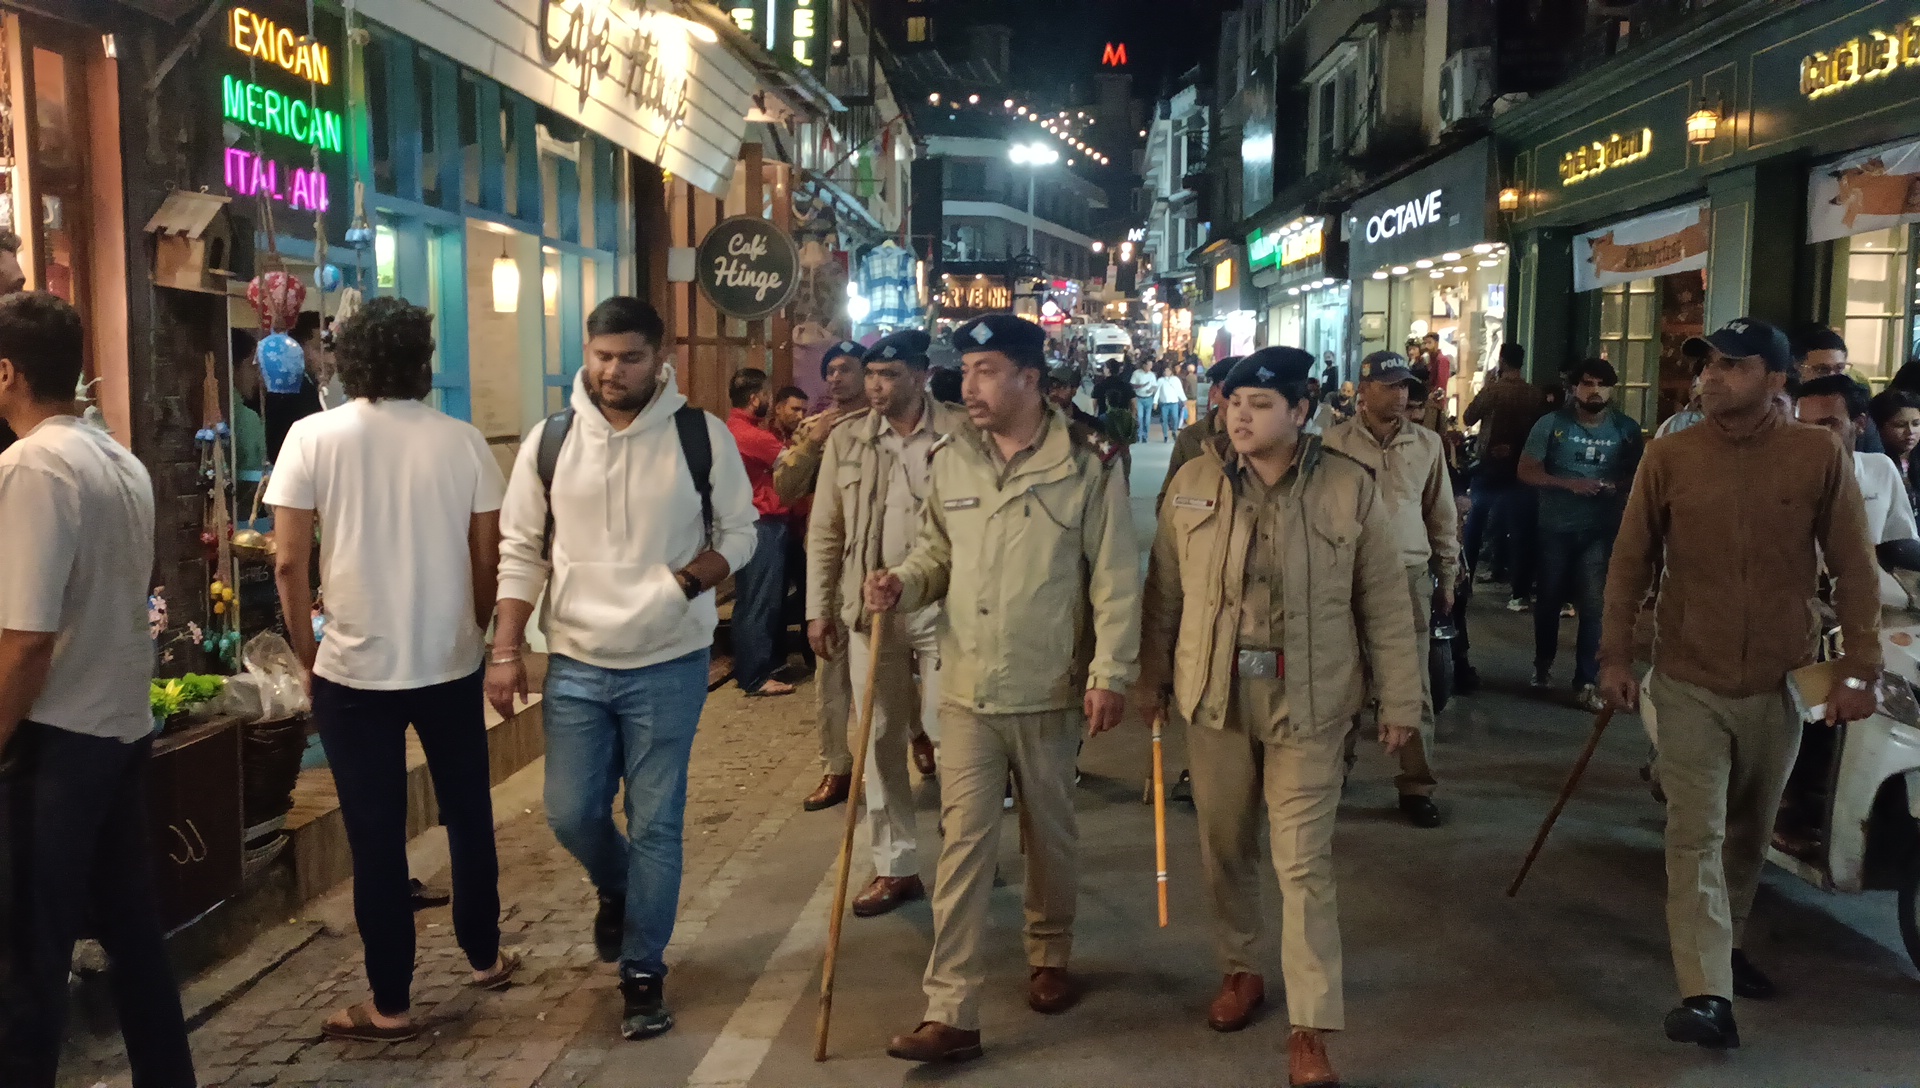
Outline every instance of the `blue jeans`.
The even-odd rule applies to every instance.
[[[1614,536],[1610,529],[1582,532],[1559,532],[1542,529],[1538,535],[1539,544],[1534,606],[1535,669],[1550,669],[1556,656],[1562,603],[1572,602],[1577,610],[1578,620],[1574,682],[1576,686],[1597,683],[1597,652],[1600,641],[1604,589]]]
[[[1135,413],[1138,421],[1137,442],[1144,443],[1148,441],[1151,423],[1154,409],[1150,400],[1136,400]]]
[[[1463,564],[1478,572],[1484,550],[1490,552],[1491,569],[1497,579],[1510,582],[1513,597],[1526,597],[1533,587],[1535,556],[1528,544],[1535,537],[1530,527],[1537,499],[1531,487],[1510,479],[1498,481],[1476,480],[1472,488],[1472,503],[1463,534]]]
[[[1158,406],[1162,426],[1165,440],[1171,442],[1178,432],[1184,417],[1185,403],[1165,403]]]
[[[682,874],[684,817],[690,752],[707,693],[709,651],[703,650],[637,670],[604,669],[558,655],[551,656],[544,691],[547,820],[558,841],[582,864],[600,894],[626,897],[621,961],[624,966],[663,978],[666,972],[663,956],[674,927]],[[612,817],[613,802],[624,780],[627,835],[621,834]]]
[[[785,614],[783,605],[789,526],[785,519],[762,516],[756,524],[758,542],[752,558],[735,574],[735,597],[730,629],[734,659],[734,675],[742,691],[754,692],[766,683],[784,659]]]

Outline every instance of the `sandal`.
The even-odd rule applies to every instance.
[[[518,951],[510,949],[502,949],[499,954],[499,964],[482,978],[468,978],[467,986],[489,991],[498,991],[506,989],[510,984],[514,974],[522,962],[522,956]]]
[[[745,693],[747,697],[776,697],[794,694],[798,691],[794,686],[783,681],[769,679],[757,689]]]
[[[404,1042],[416,1038],[419,1029],[411,1022],[395,1027],[381,1027],[373,1023],[370,1013],[371,1002],[362,1002],[341,1010],[323,1022],[322,1032],[325,1037],[339,1040],[378,1043]],[[337,1020],[344,1014],[346,1021],[343,1025]]]

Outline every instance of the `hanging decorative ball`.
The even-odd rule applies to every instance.
[[[226,612],[227,606],[224,602],[214,602],[212,610],[215,615],[222,615]]]
[[[328,263],[319,266],[315,272],[315,285],[323,292],[331,292],[339,290],[344,285],[344,276],[340,268],[336,264]]]
[[[279,394],[300,392],[305,363],[304,351],[298,343],[285,333],[274,333],[261,340],[255,352],[268,392]]]
[[[203,642],[203,650],[210,654],[216,652],[217,644],[214,639],[209,638]]]
[[[348,229],[345,235],[345,241],[351,246],[364,249],[371,246],[374,241],[374,232],[372,228],[363,224],[357,224]]]
[[[216,435],[213,429],[209,428],[201,428],[195,432],[195,440],[199,443],[212,443],[215,439]]]
[[[225,439],[230,433],[228,425],[224,420],[216,423],[213,429],[215,435],[219,438]]]
[[[299,279],[283,271],[273,271],[256,276],[249,284],[247,295],[250,304],[259,316],[263,328],[274,329],[290,328],[299,314],[306,292],[306,287]]]

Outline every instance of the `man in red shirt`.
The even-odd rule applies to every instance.
[[[1438,395],[1442,409],[1445,409],[1449,383],[1451,379],[1453,366],[1452,359],[1443,352],[1440,338],[1437,334],[1430,332],[1423,337],[1422,346],[1429,367],[1432,391]]]
[[[794,686],[772,675],[785,662],[783,598],[792,509],[780,499],[773,486],[772,473],[784,445],[764,424],[772,403],[768,374],[760,369],[746,368],[735,373],[729,383],[730,412],[727,424],[745,464],[759,518],[756,524],[757,544],[752,559],[736,572],[733,611],[730,626],[735,680],[749,696],[776,696],[794,693]]]

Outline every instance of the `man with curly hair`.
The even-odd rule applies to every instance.
[[[309,574],[316,518],[325,526],[319,557],[327,623],[319,646],[305,622],[288,622],[289,640],[309,674],[313,714],[334,777],[353,859],[355,908],[373,1000],[338,1011],[321,1026],[329,1037],[365,1041],[410,1040],[419,1029],[409,1015],[415,936],[406,852],[405,731],[411,723],[423,747],[449,841],[455,935],[470,964],[473,986],[504,988],[518,963],[518,955],[500,948],[498,880],[482,687],[483,630],[494,603],[504,479],[480,431],[423,403],[432,388],[432,317],[401,298],[374,298],[341,326],[336,348],[348,404],[298,420],[288,433],[265,497],[276,513],[276,579],[285,615],[298,620],[312,609]]]

